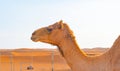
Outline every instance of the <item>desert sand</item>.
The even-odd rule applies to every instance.
[[[62,57],[57,49],[29,49],[23,48],[21,49],[1,49],[0,52],[0,71],[71,71],[70,67],[67,64],[63,57]],[[83,49],[84,52],[89,56],[94,56],[99,55],[107,51],[109,49],[103,48],[95,48],[93,49]],[[28,69],[28,67],[30,67],[31,65],[32,69]]]

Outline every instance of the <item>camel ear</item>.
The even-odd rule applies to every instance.
[[[59,29],[63,29],[64,25],[63,26],[63,21],[61,19],[58,23],[58,27]]]

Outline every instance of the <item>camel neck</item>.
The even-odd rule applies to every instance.
[[[79,48],[75,40],[75,39],[70,39],[70,38],[64,39],[64,41],[61,42],[61,43],[59,44],[59,48],[62,51],[64,58],[66,59],[67,63],[71,66],[71,69],[72,67],[75,64],[75,65],[78,64],[78,62],[80,63],[80,62],[82,63],[85,62],[86,57],[84,54]],[[77,62],[77,63],[76,63]]]

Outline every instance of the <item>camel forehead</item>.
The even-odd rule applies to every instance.
[[[41,31],[41,33],[48,32],[54,30],[59,29],[64,26],[64,23],[57,22],[51,25],[40,28],[35,31],[40,33]]]
[[[40,28],[35,31],[35,33],[43,33],[47,32],[46,27],[42,27],[44,28]]]
[[[48,25],[50,26],[40,28],[35,31],[37,33],[44,33],[48,32],[48,30],[52,29],[52,30],[56,28],[56,24],[52,24],[54,25]]]
[[[58,24],[57,22],[53,24],[48,26],[49,27],[45,27],[47,28],[56,29],[60,27],[59,22]]]

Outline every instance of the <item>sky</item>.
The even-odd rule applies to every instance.
[[[9,49],[28,48],[56,48],[55,46],[39,42],[35,42],[31,41],[31,35],[33,31],[39,28],[53,24],[58,21],[62,19],[64,22],[68,24],[73,31],[77,42],[81,49],[82,48],[88,48],[101,47],[105,48],[109,47],[110,48],[115,40],[120,34],[120,27],[119,29],[120,23],[120,0],[0,0],[0,49]]]

